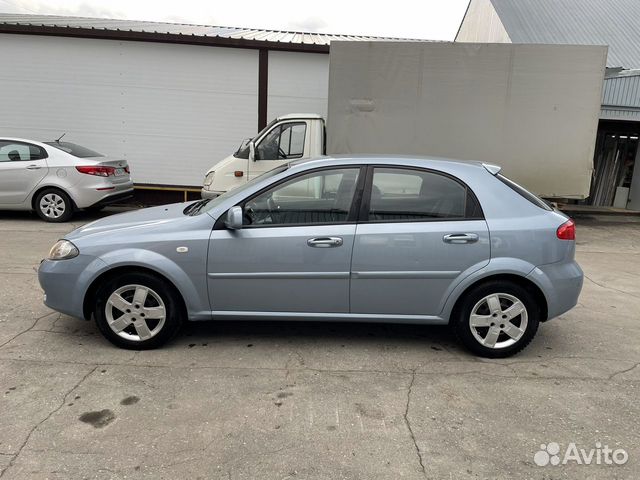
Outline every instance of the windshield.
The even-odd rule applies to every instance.
[[[184,211],[185,214],[190,215],[197,215],[201,213],[209,211],[219,205],[227,199],[232,196],[250,188],[257,183],[266,179],[274,176],[288,169],[290,165],[286,164],[275,168],[256,177],[245,184],[232,190],[226,192],[212,200],[204,199],[189,205]]]
[[[240,146],[237,151],[233,155],[234,157],[242,159],[249,159],[249,155],[250,151],[249,146],[249,142],[254,139],[250,138],[246,138],[248,139],[243,140]],[[274,119],[265,127],[253,138],[258,139],[276,123],[277,119]]]
[[[56,148],[79,158],[102,157],[105,156],[87,148],[73,143],[67,142],[61,142],[55,141],[53,142],[43,142],[46,144],[52,146]]]

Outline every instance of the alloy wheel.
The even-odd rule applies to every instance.
[[[64,199],[59,195],[55,193],[48,193],[42,197],[39,204],[40,209],[45,216],[49,218],[56,219],[60,217],[65,213],[66,207]]]
[[[528,314],[524,303],[515,296],[504,293],[493,293],[484,297],[476,303],[471,312],[469,319],[469,326],[474,337],[481,345],[493,349],[499,349],[509,347],[519,341],[526,332],[528,321]]]
[[[127,340],[140,342],[152,338],[162,330],[166,319],[166,307],[160,296],[152,289],[142,285],[133,284],[123,286],[114,291],[108,298],[105,307],[105,314],[108,325],[117,335]]]

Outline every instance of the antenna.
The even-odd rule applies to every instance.
[[[66,132],[62,134],[56,141],[56,143],[59,143],[62,138],[66,135]]]

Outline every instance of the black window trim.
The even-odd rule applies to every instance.
[[[370,164],[367,168],[366,182],[358,218],[358,223],[376,224],[379,223],[423,223],[461,221],[484,220],[485,218],[482,207],[477,197],[471,188],[467,184],[457,177],[446,172],[429,168],[403,165],[375,164]],[[400,219],[378,220],[369,220],[369,213],[374,171],[376,168],[381,169],[387,169],[410,170],[426,173],[430,173],[446,177],[456,182],[466,190],[465,213],[464,217],[443,217],[423,219]],[[479,212],[477,216],[472,215],[470,198],[478,206]]]
[[[29,142],[21,141],[17,141],[8,139],[0,138],[0,142],[5,142],[11,144],[24,145],[30,147],[34,147],[38,149],[42,152],[43,156],[35,159],[23,160],[10,160],[10,162],[22,161],[24,162],[28,161],[32,161],[43,160],[49,157],[47,150],[43,147],[34,144]]]
[[[337,165],[325,166],[307,170],[298,173],[284,178],[267,186],[242,200],[233,206],[240,206],[244,212],[245,205],[258,196],[270,190],[290,181],[305,175],[330,170],[358,169],[359,171],[356,186],[346,221],[336,222],[300,223],[276,224],[248,225],[243,224],[242,229],[273,228],[294,227],[344,225],[357,224],[364,190],[367,165],[359,164],[349,164],[347,165]],[[227,229],[224,223],[228,210],[227,210],[216,220],[213,230],[225,230]]]

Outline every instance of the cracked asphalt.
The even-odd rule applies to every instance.
[[[476,358],[461,349],[445,327],[352,324],[227,322],[188,325],[177,339],[161,350],[137,352],[118,350],[103,339],[94,324],[55,313],[44,307],[35,269],[55,240],[96,216],[83,215],[70,224],[46,225],[27,213],[0,213],[0,475],[3,479],[136,478],[271,479],[424,479],[485,479],[640,478],[640,219],[633,217],[577,217],[578,257],[587,277],[578,307],[541,327],[534,342],[520,355],[499,361]],[[629,457],[625,465],[566,465],[539,467],[534,462],[534,453],[551,441],[588,450],[600,445],[625,449]]]

